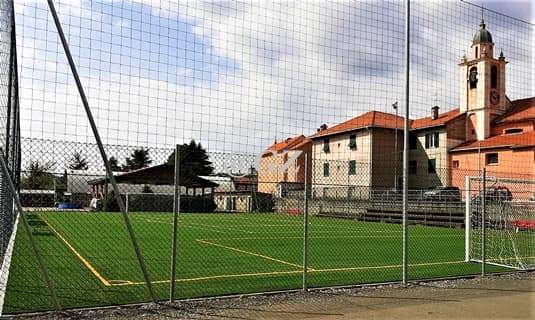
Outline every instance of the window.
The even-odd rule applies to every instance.
[[[349,147],[351,150],[355,150],[357,149],[356,136],[357,135],[350,135],[349,138]]]
[[[489,153],[487,154],[486,155],[486,163],[487,165],[491,165],[498,164],[498,153]]]
[[[418,174],[417,173],[417,161],[409,161],[409,174],[414,175]]]
[[[452,165],[452,167],[456,169],[459,168],[459,160],[453,160]]]
[[[478,74],[477,69],[476,67],[472,67],[470,70],[469,75],[469,79],[470,89],[478,88],[477,87],[477,83],[478,81],[477,76]]]
[[[355,190],[356,191],[354,186],[349,186],[347,192],[348,190],[348,198],[356,197],[355,196],[356,194]]]
[[[329,175],[329,163],[324,163],[323,166],[323,175],[324,177],[328,177]]]
[[[495,66],[495,65],[491,67],[491,88],[497,88],[498,75],[497,66]]]
[[[523,131],[523,129],[521,128],[509,128],[511,129],[506,129],[504,130],[504,134],[511,134],[522,133]]]
[[[329,140],[328,138],[323,140],[323,150],[325,153],[329,153],[330,151]]]
[[[433,133],[427,133],[425,136],[425,148],[427,149],[431,148],[435,148],[439,147],[439,133],[437,132]]]
[[[356,173],[356,160],[350,160],[348,166],[348,174],[351,175],[355,175]]]
[[[413,134],[410,134],[409,137],[409,149],[412,150],[416,150],[417,148],[418,139],[417,135]]]
[[[475,52],[475,58],[478,58],[478,48],[476,45]]]
[[[436,159],[429,159],[428,162],[428,173],[432,174],[436,173]]]

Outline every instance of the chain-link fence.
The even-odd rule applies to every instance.
[[[0,274],[0,304],[2,303],[5,291],[13,246],[13,237],[17,219],[13,206],[13,193],[8,187],[8,178],[12,178],[15,185],[19,185],[20,159],[20,133],[17,68],[17,55],[16,51],[14,13],[13,2],[3,0],[0,4],[0,147],[1,155],[6,161],[8,172],[2,170],[0,174],[0,261],[1,265]]]
[[[463,1],[438,3],[416,2],[411,8],[410,94],[409,133],[404,141],[404,4],[400,2],[193,2],[97,1],[14,1],[18,33],[14,33],[12,1],[1,1],[10,22],[1,46],[11,53],[2,55],[3,103],[6,99],[5,157],[18,197],[12,197],[8,187],[2,190],[3,248],[12,245],[1,288],[4,314],[240,294],[402,281],[405,267],[409,281],[533,269],[534,229],[534,118],[533,25]],[[18,215],[20,229],[11,235]]]

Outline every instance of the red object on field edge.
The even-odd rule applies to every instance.
[[[512,224],[515,228],[520,229],[535,230],[535,220],[514,220]]]
[[[288,208],[287,210],[287,214],[290,216],[297,216],[301,215],[301,211],[300,208],[299,208],[291,207],[293,208]]]

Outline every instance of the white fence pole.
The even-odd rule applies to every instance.
[[[471,223],[470,219],[471,215],[471,177],[466,175],[465,180],[465,262],[470,261],[470,241]]]

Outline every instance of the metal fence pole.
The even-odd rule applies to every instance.
[[[116,182],[102,142],[86,96],[73,59],[71,53],[54,5],[53,0],[47,0],[49,7],[61,41],[80,95],[86,113],[96,141],[102,158],[106,168],[106,171],[116,197],[118,205],[122,214],[131,242],[144,277],[152,301],[155,302],[156,298],[153,288],[150,274],[147,268],[143,257],[135,236],[135,234],[126,210],[124,202],[120,195],[120,191]]]
[[[305,159],[304,170],[305,175],[304,180],[304,199],[303,222],[303,272],[302,287],[305,292],[308,287],[307,279],[308,277],[308,191],[309,193],[308,186],[308,156],[305,152],[304,159]]]
[[[483,180],[482,184],[483,189],[482,194],[481,209],[482,237],[482,242],[481,246],[482,254],[482,267],[481,272],[484,277],[486,270],[485,271],[486,258],[486,203],[486,168],[483,168]]]
[[[3,175],[5,176],[5,181],[7,181],[7,185],[12,195],[13,199],[23,223],[24,228],[28,235],[29,240],[31,248],[37,260],[40,269],[42,273],[48,290],[58,311],[62,309],[58,299],[55,288],[50,278],[48,270],[40,253],[32,233],[28,222],[24,213],[22,209],[22,205],[19,197],[10,175],[4,156],[2,155],[4,151],[0,148],[0,165],[2,168]]]
[[[404,135],[403,173],[403,187],[402,220],[402,282],[403,286],[407,285],[408,264],[407,257],[408,242],[407,235],[408,201],[408,166],[409,122],[409,100],[410,90],[409,92],[410,70],[410,0],[405,0],[406,7],[405,18],[405,99]]]
[[[170,286],[170,302],[174,302],[175,292],[176,266],[176,255],[177,237],[178,217],[178,213],[180,209],[180,195],[179,176],[180,172],[179,151],[179,145],[176,145],[175,152],[175,160],[174,183],[174,193],[173,216],[173,227],[172,242],[171,263]]]
[[[466,175],[465,180],[465,185],[466,189],[465,194],[465,262],[470,262],[470,244],[471,238],[470,240],[471,224],[471,177]]]

